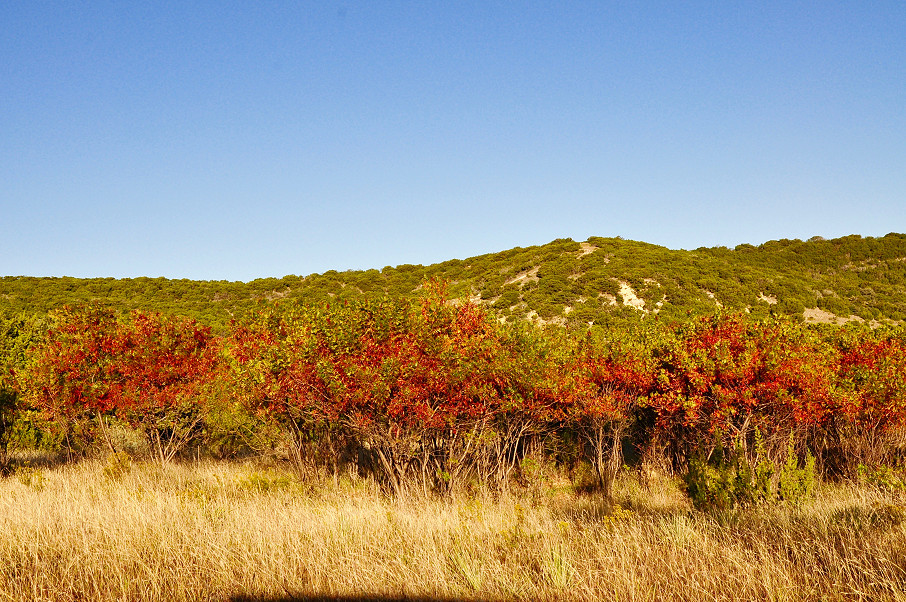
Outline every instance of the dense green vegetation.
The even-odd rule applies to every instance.
[[[16,276],[0,277],[0,312],[44,313],[52,309],[94,301],[123,310],[139,309],[187,316],[222,330],[232,318],[263,302],[289,298],[306,303],[416,294],[427,278],[449,281],[451,295],[479,301],[510,322],[528,317],[579,327],[590,323],[610,325],[657,316],[660,320],[675,321],[724,309],[749,312],[756,318],[772,313],[801,317],[805,308],[817,308],[843,318],[897,322],[906,320],[906,235],[892,233],[880,238],[851,236],[830,240],[823,239],[770,241],[758,246],[743,244],[731,249],[724,247],[678,250],[617,238],[593,237],[583,243],[561,238],[545,245],[520,248],[427,266],[405,265],[375,269],[259,279],[249,282],[174,280],[163,278],[44,278]]]

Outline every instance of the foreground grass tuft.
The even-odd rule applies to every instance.
[[[0,600],[212,600],[379,596],[439,599],[610,600],[906,600],[906,514],[901,493],[863,486],[821,486],[815,499],[798,507],[768,506],[714,515],[692,512],[675,486],[665,478],[645,487],[630,477],[618,484],[616,508],[560,488],[529,496],[507,495],[444,500],[386,499],[368,481],[347,477],[306,483],[276,469],[225,463],[185,465],[134,464],[112,472],[110,463],[86,461],[0,480]]]

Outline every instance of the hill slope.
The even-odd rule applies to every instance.
[[[671,321],[714,311],[720,307],[763,315],[772,311],[814,320],[839,321],[844,318],[885,321],[906,321],[906,235],[893,233],[880,238],[851,236],[830,240],[819,239],[770,241],[761,245],[673,250],[650,244],[613,238],[593,237],[582,243],[563,238],[544,245],[520,248],[427,266],[407,265],[367,270],[260,279],[249,282],[171,280],[163,278],[103,279],[0,277],[0,311],[42,312],[68,304],[97,301],[123,309],[140,308],[188,315],[217,327],[258,302],[287,298],[310,303],[372,295],[414,295],[427,277],[448,280],[451,294],[487,304],[507,320],[527,318],[570,325],[611,324],[654,316]]]

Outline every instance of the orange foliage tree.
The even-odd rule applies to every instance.
[[[197,433],[201,417],[198,398],[201,389],[211,376],[217,360],[217,345],[209,330],[188,319],[152,313],[133,312],[127,316],[119,316],[111,309],[98,307],[61,310],[55,317],[55,323],[35,352],[35,366],[31,375],[30,391],[32,402],[66,422],[95,417],[98,427],[105,433],[106,417],[113,414],[145,432],[155,456],[162,462],[169,460]]]

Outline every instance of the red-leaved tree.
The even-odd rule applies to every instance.
[[[859,463],[873,465],[894,462],[897,445],[901,445],[906,429],[906,345],[900,333],[883,330],[873,331],[863,327],[840,332],[837,338],[839,349],[837,373],[838,385],[850,401],[847,412],[835,417],[836,435],[845,456],[840,463],[851,467]]]
[[[606,501],[612,501],[612,484],[623,464],[622,439],[650,393],[654,378],[651,351],[644,346],[644,339],[596,337],[590,333],[578,344],[573,358],[561,369],[570,381],[564,389],[570,400],[570,424],[582,438],[590,451],[590,459]]]
[[[506,337],[502,326],[473,304],[449,302],[441,286],[429,282],[420,301],[382,299],[317,307],[262,308],[249,322],[234,325],[231,348],[241,380],[246,383],[251,405],[285,423],[301,455],[305,438],[343,437],[355,443],[360,456],[370,459],[372,472],[393,492],[400,493],[407,482],[418,482],[423,489],[448,489],[469,476],[506,478],[517,464],[521,440],[531,429],[546,396],[535,391],[525,353],[513,346],[523,339]]]
[[[169,460],[197,433],[201,417],[198,394],[211,377],[217,360],[217,346],[208,329],[188,319],[171,316],[133,312],[127,316],[119,316],[109,308],[89,307],[63,310],[56,314],[55,323],[35,352],[35,366],[29,388],[33,402],[69,423],[94,417],[103,434],[107,416],[114,415],[144,432],[155,455],[161,462]]]
[[[738,444],[746,446],[752,443],[756,427],[766,437],[768,447],[778,453],[787,446],[791,436],[804,441],[810,432],[824,424],[840,403],[833,390],[833,354],[798,324],[783,321],[760,323],[736,315],[708,317],[678,329],[672,343],[659,353],[657,376],[649,403],[656,413],[658,429],[675,461],[682,462],[695,450],[709,449],[718,443],[730,448]]]

